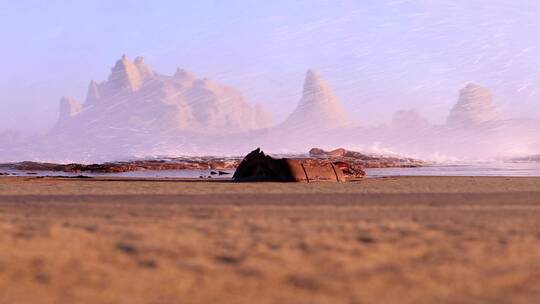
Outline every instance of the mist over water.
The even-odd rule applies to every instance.
[[[58,33],[45,40],[26,41],[50,56],[39,56],[42,62],[32,74],[28,68],[38,55],[15,52],[26,45],[13,35],[7,36],[8,48],[0,53],[21,62],[19,70],[10,62],[1,78],[0,162],[30,161],[91,163],[139,158],[214,155],[243,155],[258,147],[269,153],[306,153],[313,147],[332,149],[340,147],[368,153],[395,154],[441,163],[509,160],[540,155],[540,95],[540,43],[532,39],[540,28],[540,5],[530,1],[452,1],[368,1],[361,3],[315,1],[295,14],[296,4],[278,3],[255,6],[238,0],[225,5],[203,0],[200,5],[187,5],[198,18],[178,18],[184,6],[170,2],[159,9],[146,2],[137,8],[125,3],[132,16],[120,15],[120,10],[114,5],[101,12],[98,6],[85,7],[90,15],[106,14],[96,31],[82,26],[80,35],[61,21],[45,21],[43,30],[58,26]],[[115,21],[130,20],[133,41],[114,41],[102,27]],[[4,8],[22,15],[21,8],[28,8],[27,14],[36,13],[29,2]],[[10,78],[15,72],[34,91],[31,96]],[[50,4],[62,10],[78,11],[74,4]],[[85,58],[68,62],[59,57],[83,53]],[[28,127],[47,117],[56,117],[32,130]],[[61,41],[65,48],[51,53],[50,46]],[[95,42],[105,51],[99,52],[88,42]],[[21,26],[16,30],[23,34],[30,29]],[[145,26],[154,29],[154,33],[146,31]],[[221,14],[210,14],[213,8]]]

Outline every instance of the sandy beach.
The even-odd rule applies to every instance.
[[[347,183],[235,183],[224,181],[157,179],[69,179],[26,177],[1,177],[0,182],[0,303],[335,303],[536,303],[540,297],[540,178],[468,177],[409,177],[368,179]]]

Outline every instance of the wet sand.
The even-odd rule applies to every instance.
[[[540,178],[456,177],[410,177],[369,179],[348,183],[285,184],[281,183],[242,183],[184,180],[63,179],[16,177],[1,177],[0,182],[0,303],[511,303],[536,303],[540,297]]]

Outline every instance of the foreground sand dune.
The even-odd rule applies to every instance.
[[[273,183],[242,183],[204,181],[93,179],[61,179],[0,177],[0,303],[510,303],[536,303],[540,296],[540,178],[523,178],[415,177],[368,179],[352,183],[291,184]]]

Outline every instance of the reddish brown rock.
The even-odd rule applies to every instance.
[[[197,159],[181,158],[169,160],[146,160],[122,162],[114,162],[99,164],[91,164],[87,165],[81,164],[57,164],[49,163],[27,162],[0,165],[0,167],[16,170],[27,171],[48,171],[76,173],[81,172],[104,173],[118,173],[145,170],[152,170],[157,171],[164,170],[205,169],[220,170],[227,170],[236,168],[241,160],[237,159],[229,159],[211,158],[210,157]]]
[[[341,162],[349,165],[351,170],[362,170],[362,168],[378,168],[401,167],[417,167],[424,166],[425,162],[416,159],[396,156],[388,156],[368,154],[348,150],[340,148],[330,151],[326,151],[319,148],[314,148],[309,151],[310,157],[320,159],[327,159],[335,163]]]
[[[256,149],[248,154],[242,161],[233,176],[234,181],[271,181],[294,182],[303,182],[326,181],[341,182],[346,180],[342,171],[331,162],[311,159],[306,159],[282,158],[276,159],[264,154],[260,149]]]
[[[337,168],[338,174],[342,174],[346,179],[360,178],[365,175],[363,168],[410,167],[417,167],[425,164],[421,161],[409,158],[363,154],[359,152],[346,150],[342,148],[331,151],[325,151],[314,147],[309,153],[309,157],[301,156],[283,159],[273,159],[258,150],[254,151],[249,155],[257,151],[254,155],[259,155],[252,160],[257,168],[256,176],[266,176],[270,180],[291,179],[291,173],[283,172],[283,167],[289,168],[287,170],[301,169],[314,176],[311,180],[324,180],[324,178],[335,179],[335,175],[330,174]],[[161,159],[139,160],[120,162],[111,162],[99,164],[62,164],[31,162],[25,162],[6,164],[0,164],[0,169],[5,170],[34,171],[48,171],[78,173],[86,172],[95,173],[118,173],[145,170],[159,171],[164,170],[184,170],[188,169],[211,170],[221,175],[225,174],[224,170],[231,170],[239,167],[242,158],[236,157],[184,157]],[[307,181],[306,173],[295,174],[295,179],[303,179]]]
[[[364,170],[362,169],[361,165],[357,164],[349,163],[341,161],[333,162],[334,166],[335,166],[339,168],[347,178],[351,179],[356,178],[361,178],[365,176],[366,174]]]

